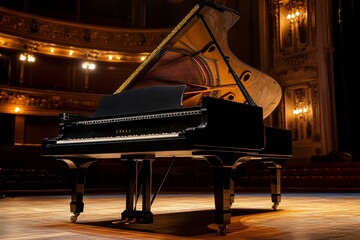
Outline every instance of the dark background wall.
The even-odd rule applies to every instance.
[[[359,5],[359,1],[351,0],[335,0],[333,1],[334,49],[334,67],[335,89],[336,95],[334,96],[336,100],[338,134],[339,150],[352,153],[354,159],[360,159],[359,146],[359,141],[360,125],[357,119],[359,104],[359,90],[358,86],[359,76],[358,78],[360,61],[359,58],[359,46],[360,41],[358,32],[360,28],[359,23],[359,16],[360,10]]]

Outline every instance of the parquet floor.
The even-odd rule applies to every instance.
[[[152,211],[154,215],[154,224],[130,224],[126,225],[122,223],[114,224],[115,220],[119,219],[122,211],[125,207],[124,195],[118,194],[97,194],[85,195],[84,199],[85,207],[84,211],[78,218],[77,223],[70,223],[71,214],[69,208],[70,196],[64,195],[42,196],[26,196],[6,197],[0,200],[0,238],[8,240],[76,239],[210,239],[257,239],[288,240],[292,239],[321,240],[339,239],[344,240],[360,239],[360,193],[283,193],[281,202],[277,211],[271,210],[271,205],[270,195],[266,193],[242,193],[236,194],[231,223],[225,236],[216,235],[216,227],[212,223],[213,197],[212,193],[190,194],[162,194],[158,195],[152,206]]]

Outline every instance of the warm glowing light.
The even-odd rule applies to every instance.
[[[142,58],[141,56],[141,61],[143,61],[147,58],[144,56]]]
[[[15,107],[14,111],[15,113],[19,113],[21,111],[20,107]]]
[[[113,56],[111,55],[109,55],[108,59],[111,60],[113,59]]]
[[[85,69],[94,70],[96,68],[96,64],[95,63],[86,61],[86,63],[85,61],[82,65],[82,68]]]
[[[88,68],[92,70],[96,68],[96,65],[94,63],[90,63],[88,67]]]
[[[302,107],[304,108],[297,108],[293,110],[293,114],[297,115],[302,114],[304,114],[308,112],[308,108],[306,107]]]
[[[21,54],[20,55],[19,60],[23,61],[34,62],[35,62],[35,56],[31,54],[27,53],[23,53]]]
[[[30,62],[35,62],[35,57],[32,55],[28,55],[27,59],[29,63]]]
[[[72,50],[70,50],[69,53],[70,56],[72,56],[74,51]]]
[[[55,52],[54,48],[51,48],[50,52],[51,50],[51,53],[53,53]]]
[[[26,56],[24,54],[20,54],[19,60],[24,61],[26,60]]]
[[[300,15],[299,11],[294,12],[296,13],[289,14],[287,15],[287,19],[292,20],[290,19],[294,19]]]

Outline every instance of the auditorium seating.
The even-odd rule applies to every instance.
[[[355,162],[349,161],[347,162],[316,162],[299,164],[287,163],[284,164],[281,170],[282,179],[281,182],[283,191],[355,191],[360,189],[360,162]],[[264,167],[258,166],[246,166],[244,170],[240,173],[236,179],[236,185],[241,188],[268,188],[270,180],[268,170]]]
[[[40,170],[32,169],[8,169],[0,168],[0,190],[6,191],[27,190],[52,189],[68,188],[69,187],[65,176],[57,173],[52,173],[46,169],[38,169]]]
[[[63,161],[47,159],[41,156],[41,149],[36,146],[8,146],[0,147],[1,162],[0,169],[0,196],[7,192],[14,192],[21,193],[26,191],[30,192],[41,191],[46,193],[61,190],[69,191],[68,174],[70,170]],[[317,157],[308,162],[295,162],[291,159],[282,166],[281,173],[282,177],[281,182],[282,191],[360,191],[360,162],[345,158]],[[175,161],[160,191],[209,191],[212,187],[212,171],[207,161],[199,161],[183,158]],[[101,189],[105,191],[124,190],[126,179],[126,169],[125,162],[117,159],[107,160],[100,159],[88,168],[86,182],[86,190],[93,191]],[[239,166],[235,171],[235,186],[237,190],[270,191],[270,184],[269,173],[264,164],[260,162],[254,161]],[[163,159],[153,162],[153,180],[154,192],[162,184],[162,180],[169,165],[170,159]]]

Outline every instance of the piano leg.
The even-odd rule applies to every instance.
[[[126,197],[126,209],[122,212],[121,217],[122,221],[130,223],[134,222],[143,223],[153,223],[153,215],[151,211],[151,192],[152,164],[152,160],[146,159],[142,160],[141,179],[141,183],[142,185],[139,190],[142,194],[142,210],[136,210],[136,205],[137,199],[134,198],[135,194],[137,197],[137,188],[138,190],[137,181],[138,177],[137,170],[137,164],[136,160],[131,159],[127,161],[127,170],[128,180],[127,184]]]
[[[78,217],[83,210],[84,210],[84,206],[83,199],[85,187],[86,171],[89,166],[94,162],[96,162],[96,160],[87,161],[82,159],[80,163],[75,160],[65,159],[59,159],[65,162],[69,167],[71,172],[70,173],[70,183],[71,197],[70,210],[73,214],[70,218],[71,223],[72,222],[76,222]]]
[[[281,170],[282,166],[272,161],[267,161],[265,162],[264,162],[268,169],[270,173],[271,189],[271,197],[273,204],[272,208],[274,209],[272,210],[276,210],[281,200]]]
[[[214,197],[215,201],[214,222],[216,224],[218,224],[218,231],[220,235],[226,235],[226,229],[227,225],[231,223],[231,213],[230,208],[234,200],[234,182],[232,176],[232,168],[226,167],[212,167],[213,171],[214,185]]]

